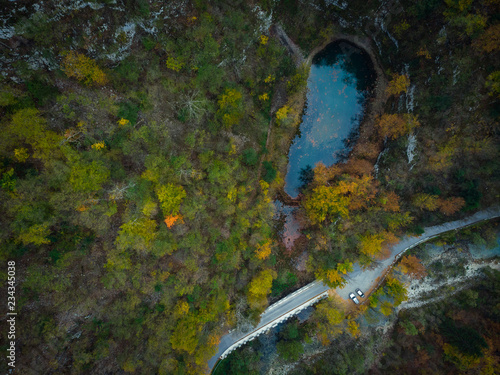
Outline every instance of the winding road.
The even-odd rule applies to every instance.
[[[348,295],[357,287],[365,291],[375,290],[381,283],[386,273],[390,270],[392,266],[405,251],[442,234],[446,232],[459,229],[487,220],[500,217],[500,207],[493,207],[478,212],[466,218],[430,227],[426,227],[420,236],[408,236],[401,238],[399,242],[391,247],[388,258],[376,263],[375,267],[363,270],[356,263],[353,271],[347,275],[347,283],[345,287],[335,289],[336,293],[345,299],[349,299]],[[280,300],[267,308],[261,316],[260,323],[250,331],[245,333],[235,331],[231,331],[220,339],[218,351],[208,362],[209,371],[211,372],[219,359],[223,359],[232,351],[261,334],[266,332],[278,324],[327,296],[330,288],[321,281],[316,280]]]

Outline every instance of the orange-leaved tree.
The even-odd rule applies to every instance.
[[[178,221],[182,222],[182,215],[168,215],[165,219],[164,221],[168,228],[170,228]]]
[[[451,198],[443,199],[439,199],[438,203],[439,205],[439,210],[444,214],[449,216],[452,215],[457,212],[462,208],[464,207],[466,202],[465,201],[462,197],[449,197]]]
[[[480,50],[484,53],[491,53],[500,50],[500,24],[496,24],[488,28],[479,38],[474,41],[474,46]]]
[[[400,270],[404,273],[414,278],[419,279],[425,277],[427,273],[425,267],[417,257],[413,255],[407,255],[402,258],[399,265]]]
[[[315,185],[326,185],[329,181],[333,179],[340,174],[341,170],[338,166],[334,165],[327,168],[322,162],[318,162],[314,169],[314,177],[313,181]]]

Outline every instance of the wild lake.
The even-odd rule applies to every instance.
[[[294,139],[289,151],[289,161],[287,173],[285,180],[285,192],[293,198],[297,197],[301,186],[308,177],[308,172],[319,162],[329,166],[339,161],[350,149],[352,136],[356,133],[363,115],[366,102],[375,81],[376,77],[371,60],[367,53],[347,42],[339,41],[330,44],[314,57],[310,71],[306,104],[298,134]]]
[[[316,163],[321,162],[327,166],[334,164],[346,157],[354,142],[369,97],[373,88],[376,78],[372,62],[368,54],[350,43],[343,41],[337,41],[328,45],[313,58],[307,85],[308,89],[306,102],[299,130],[291,145],[288,156],[289,160],[284,189],[290,197],[295,198],[299,195],[301,187],[311,180]],[[276,204],[276,212],[286,216],[283,239],[289,249],[295,240],[300,234],[300,227],[294,219],[293,209],[282,204]]]

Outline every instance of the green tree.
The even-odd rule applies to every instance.
[[[323,345],[327,345],[330,341],[332,339],[338,336],[343,332],[343,328],[342,324],[345,318],[345,314],[341,309],[338,301],[337,301],[331,297],[318,303],[315,308],[314,317],[315,320],[319,338]]]
[[[156,221],[144,217],[133,220],[130,220],[121,226],[116,242],[118,249],[125,250],[131,248],[140,251],[145,251],[151,248],[153,242],[157,237],[157,225]]]
[[[183,187],[172,184],[165,185],[161,185],[157,186],[155,190],[161,205],[164,216],[175,215],[179,214],[180,206],[185,196],[186,198],[186,193]]]
[[[235,125],[240,121],[243,116],[243,108],[242,93],[236,89],[226,89],[224,93],[219,98],[218,102],[219,108],[217,111],[217,115],[220,120],[222,124],[225,128],[230,128]]]
[[[44,244],[50,243],[50,240],[46,237],[48,237],[50,233],[49,224],[36,224],[28,228],[28,230],[19,234],[18,239],[25,245],[29,244],[33,244],[38,246]]]
[[[291,341],[279,341],[276,347],[280,357],[286,360],[295,361],[299,359],[300,355],[304,353],[304,349],[302,343],[296,340]]]
[[[94,192],[100,190],[103,184],[109,180],[110,172],[103,162],[99,161],[92,161],[90,164],[80,160],[72,164],[69,181],[75,191],[79,192],[88,193]]]
[[[59,155],[58,148],[62,137],[51,131],[46,128],[46,121],[37,109],[31,108],[25,108],[13,114],[11,124],[6,135],[19,142],[24,142],[31,146],[33,150],[33,157],[38,158],[46,162],[54,159]]]

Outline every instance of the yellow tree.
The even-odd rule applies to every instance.
[[[324,280],[327,285],[333,288],[337,288],[338,287],[342,288],[346,283],[344,276],[345,275],[353,270],[353,263],[347,260],[343,263],[338,263],[335,269],[330,269],[326,270],[320,269],[315,274],[316,278]]]
[[[359,329],[359,324],[355,322],[357,321],[351,320],[348,323],[348,331],[351,335],[352,337],[357,338],[359,337],[361,333]]]
[[[332,288],[342,287],[346,282],[339,271],[337,270],[332,269],[326,270],[321,269],[321,270],[316,271],[315,275],[317,279],[323,280],[326,284]]]
[[[388,292],[388,294],[394,297],[394,304],[397,306],[407,299],[408,296],[407,291],[403,283],[399,280],[391,275],[386,276],[386,285]]]
[[[403,135],[411,132],[416,127],[420,126],[417,116],[409,114],[384,114],[378,118],[375,124],[378,130],[379,134],[383,137],[387,137],[391,139],[395,139]]]
[[[256,250],[256,256],[259,260],[263,260],[268,258],[271,253],[271,250],[272,242],[270,239],[259,245],[258,246]]]
[[[178,215],[182,201],[186,195],[186,193],[183,187],[169,183],[170,184],[164,185],[158,185],[155,190],[161,205],[162,210],[165,216],[167,217],[171,215]]]
[[[46,161],[55,158],[59,149],[59,144],[63,137],[47,129],[45,120],[37,109],[31,108],[26,108],[14,113],[10,126],[7,129],[7,134],[10,140],[20,142],[24,142],[33,148],[33,157]]]
[[[149,250],[157,236],[157,225],[156,221],[143,217],[142,218],[131,220],[121,226],[116,242],[117,247],[121,250],[125,250],[131,248],[135,250],[144,251]]]
[[[438,197],[437,195],[433,195],[424,193],[420,193],[413,196],[412,201],[413,205],[418,208],[422,210],[433,211],[437,210],[439,206]]]
[[[43,244],[47,244],[51,241],[47,238],[51,232],[48,224],[37,224],[28,228],[28,230],[21,233],[17,238],[25,245],[29,244],[33,244],[39,246]]]
[[[385,234],[383,232],[376,234],[366,234],[360,237],[360,252],[365,255],[370,257],[374,257],[380,253],[382,249],[382,244],[386,238]]]
[[[170,338],[170,342],[173,349],[180,351],[184,351],[191,355],[195,352],[200,338],[202,327],[202,323],[198,321],[197,317],[190,314],[188,314],[176,322],[175,328]]]
[[[247,297],[250,307],[256,309],[263,309],[267,304],[267,296],[271,290],[273,280],[277,275],[275,271],[271,269],[261,271],[258,275],[256,275],[249,284]]]
[[[318,335],[320,340],[323,345],[328,345],[332,339],[342,334],[343,330],[342,324],[345,318],[345,314],[340,307],[340,303],[332,297],[317,303],[314,314],[314,319],[316,322]]]
[[[309,218],[313,224],[318,224],[324,221],[328,217],[338,216],[348,216],[348,210],[349,198],[343,195],[341,190],[339,188],[328,186],[320,186],[312,190],[311,194],[307,196],[304,202],[304,207]]]
[[[393,74],[392,80],[389,83],[386,89],[387,94],[392,95],[398,95],[404,92],[406,92],[410,85],[410,80],[408,76],[406,75]]]
[[[235,89],[226,89],[224,93],[220,96],[218,102],[219,108],[217,111],[217,115],[225,128],[229,128],[236,124],[240,121],[243,116],[243,108],[242,93]]]
[[[97,191],[101,189],[103,184],[109,180],[110,172],[108,168],[100,161],[92,161],[91,163],[87,163],[82,160],[77,160],[72,164],[69,182],[75,191],[89,193]]]
[[[96,62],[82,54],[72,51],[65,53],[62,64],[62,69],[67,76],[76,78],[79,81],[89,85],[92,84],[102,86],[108,82],[106,75],[98,66]]]

